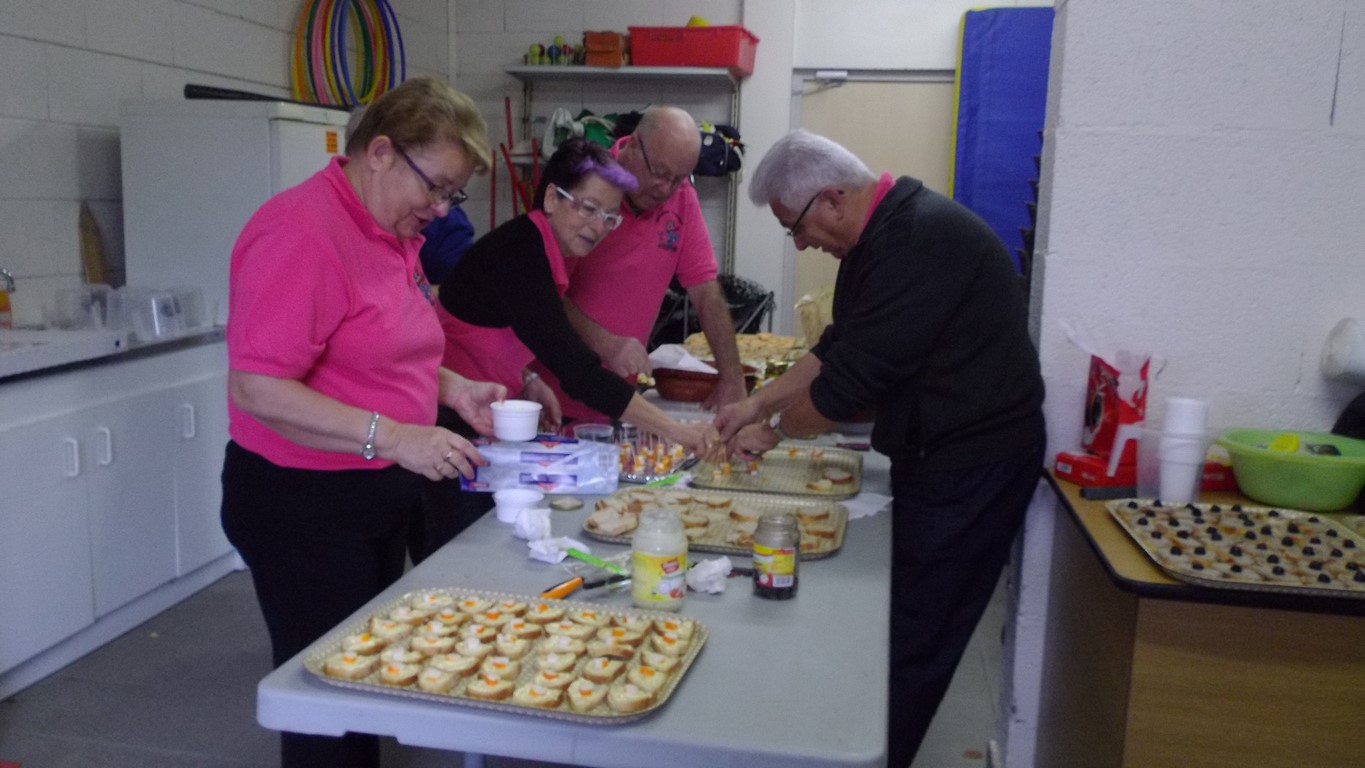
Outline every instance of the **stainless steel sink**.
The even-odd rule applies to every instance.
[[[127,332],[103,330],[60,330],[0,329],[0,379],[10,376],[105,356],[125,351],[129,345]]]

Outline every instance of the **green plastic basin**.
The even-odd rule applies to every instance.
[[[1365,486],[1365,441],[1327,433],[1241,428],[1225,430],[1216,441],[1230,453],[1238,488],[1248,497],[1265,504],[1309,511],[1329,512],[1346,508],[1358,497]],[[1298,435],[1300,444],[1334,445],[1341,455],[1319,455],[1302,450],[1293,453],[1270,450],[1266,446],[1278,436],[1291,433]]]

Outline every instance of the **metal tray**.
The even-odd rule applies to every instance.
[[[802,523],[802,542],[817,542],[820,547],[803,550],[799,555],[801,560],[813,560],[832,556],[842,547],[848,520],[848,508],[829,500],[811,499],[762,494],[726,493],[687,489],[663,488],[629,488],[619,490],[607,498],[624,501],[635,513],[649,506],[676,506],[685,511],[706,516],[708,521],[702,534],[689,538],[689,550],[748,556],[752,554],[752,544],[733,544],[729,537],[738,530],[742,521],[731,516],[732,510],[740,509],[743,517],[779,512],[788,512],[799,515],[804,512],[829,512],[826,522],[834,527],[833,538],[804,535],[806,523]],[[582,524],[582,529],[587,536],[600,541],[622,544],[631,544],[630,534],[609,535],[592,527],[593,516],[589,515]],[[725,506],[715,506],[706,502],[724,502]]]
[[[1161,505],[1145,499],[1109,501],[1106,506],[1110,514],[1159,568],[1178,580],[1205,587],[1365,599],[1365,574],[1365,550],[1365,537],[1325,515],[1267,507],[1218,504]]]
[[[860,452],[840,448],[784,442],[764,454],[762,461],[755,464],[752,472],[740,461],[730,461],[728,471],[725,463],[702,462],[694,468],[691,486],[698,488],[747,492],[791,494],[829,499],[844,499],[853,497],[860,491],[863,458]],[[821,480],[826,468],[842,469],[852,474],[852,482],[834,485],[828,490],[811,489],[808,484]]]
[[[664,705],[688,670],[708,638],[709,630],[699,621],[674,613],[633,609],[619,610],[597,604],[545,599],[531,596],[451,588],[426,590],[408,593],[388,604],[363,621],[337,630],[308,648],[304,660],[305,668],[323,682],[338,687],[495,711],[544,717],[581,723],[613,725],[631,722],[646,716]],[[427,595],[450,595],[457,603],[466,598],[477,598],[496,603],[509,600],[534,607],[542,603],[565,609],[565,621],[577,610],[590,610],[602,615],[645,618],[651,621],[667,619],[690,622],[694,628],[691,641],[651,704],[638,712],[619,713],[609,707],[605,698],[596,708],[582,713],[575,711],[565,698],[556,708],[548,709],[515,704],[510,698],[504,701],[488,701],[467,696],[464,692],[470,680],[477,678],[477,673],[466,676],[448,693],[434,693],[422,690],[415,683],[403,688],[380,683],[378,669],[362,680],[351,681],[326,675],[324,665],[329,656],[342,650],[342,644],[347,637],[366,631],[373,616],[386,616],[402,606],[410,606]],[[533,662],[534,646],[523,658],[522,668],[516,680],[517,686],[530,681],[537,671]],[[640,664],[639,655],[629,662],[611,685],[623,683],[630,670]],[[590,656],[586,653],[578,658],[571,670],[575,677],[580,676]],[[648,632],[643,643],[650,643]]]

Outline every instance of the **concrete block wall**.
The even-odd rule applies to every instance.
[[[79,204],[88,201],[100,228],[116,281],[122,279],[123,241],[117,104],[129,98],[179,98],[184,83],[198,83],[282,96],[289,96],[291,42],[302,0],[9,0],[0,6],[0,144],[0,264],[15,274],[19,286],[14,298],[16,323],[37,323],[42,321],[42,306],[58,288],[79,285],[82,279],[78,232]],[[448,0],[392,0],[406,46],[408,73],[449,76]]]
[[[1078,446],[1087,358],[1060,333],[1058,319],[1076,322],[1111,344],[1166,357],[1166,369],[1151,387],[1149,413],[1159,417],[1166,396],[1209,398],[1214,427],[1239,425],[1326,430],[1358,388],[1325,381],[1318,372],[1319,355],[1329,330],[1343,316],[1365,316],[1365,196],[1365,6],[1346,0],[1222,4],[1171,0],[1142,3],[1069,0],[1058,4],[1040,211],[1039,243],[1043,268],[1040,332],[1053,448]]]

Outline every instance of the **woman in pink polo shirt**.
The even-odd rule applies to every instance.
[[[451,407],[480,432],[491,433],[490,403],[506,396],[503,386],[469,380],[440,367],[444,338],[432,304],[431,289],[419,264],[420,229],[466,197],[462,189],[473,174],[487,172],[491,156],[484,122],[471,100],[441,81],[418,77],[386,93],[367,108],[350,137],[346,156],[334,158],[320,173],[267,201],[246,224],[232,252],[228,327],[230,437],[222,475],[224,532],[250,567],[278,667],[344,619],[402,575],[408,521],[420,501],[421,481],[468,475],[481,457],[467,440],[435,425],[438,402]],[[378,739],[354,734],[337,739],[283,733],[283,766],[378,766]]]
[[[636,188],[635,177],[619,166],[605,149],[580,138],[563,142],[544,168],[530,213],[507,222],[476,242],[449,273],[439,292],[441,322],[446,334],[445,366],[472,378],[493,381],[544,405],[542,426],[557,430],[560,410],[554,393],[525,369],[535,359],[553,372],[569,395],[614,419],[622,419],[700,453],[708,450],[718,435],[710,423],[677,422],[639,395],[629,383],[605,368],[571,325],[561,300],[574,269],[621,220],[619,209],[624,191]]]

